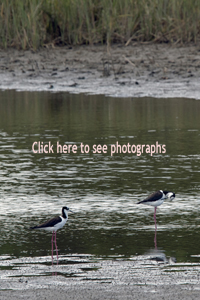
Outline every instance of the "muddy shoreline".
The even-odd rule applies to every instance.
[[[0,90],[13,89],[23,91],[48,91],[55,92],[64,91],[72,93],[101,94],[116,97],[151,97],[164,98],[179,97],[200,99],[200,87],[199,83],[200,73],[200,47],[197,45],[190,45],[182,46],[178,45],[162,44],[135,43],[126,47],[122,45],[113,45],[108,53],[107,47],[103,45],[97,46],[83,46],[54,48],[50,47],[36,51],[19,51],[14,49],[0,50]]]
[[[200,287],[199,278],[199,264],[195,263],[171,263],[163,258],[162,252],[152,252],[150,256],[134,256],[129,259],[118,258],[108,259],[99,258],[88,255],[68,255],[60,257],[59,264],[51,266],[51,257],[42,257],[11,259],[8,258],[0,262],[1,266],[0,271],[0,300],[7,299],[47,299],[51,300],[55,299],[128,299],[180,299],[184,300],[189,299],[197,299],[199,294]],[[6,267],[3,270],[2,266]]]
[[[149,286],[147,287],[143,286],[137,287],[125,285],[112,286],[103,284],[99,285],[95,283],[90,285],[86,284],[85,287],[81,287],[78,285],[72,288],[66,287],[68,288],[53,286],[55,287],[50,286],[44,289],[37,289],[9,291],[1,291],[0,300],[8,299],[12,300],[21,299],[30,299],[34,300],[41,299],[55,300],[53,299],[66,300],[64,299],[96,300],[103,299],[108,300],[113,299],[118,300],[125,299],[123,300],[140,299],[142,300],[147,299],[153,300],[156,299],[178,299],[183,300],[194,299],[198,299],[199,295],[199,290],[195,290],[192,286],[186,288],[178,286],[170,285],[166,287],[160,286]]]

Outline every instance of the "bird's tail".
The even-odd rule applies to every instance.
[[[33,229],[37,229],[39,227],[36,226],[28,228],[32,230]]]

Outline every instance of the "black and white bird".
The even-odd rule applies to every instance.
[[[157,206],[161,205],[164,201],[165,199],[169,198],[171,202],[175,197],[175,193],[168,191],[164,191],[160,190],[156,192],[155,192],[150,195],[145,199],[137,203],[137,204],[141,204],[150,205],[155,207],[154,215],[155,227],[157,230],[156,223],[156,212]]]
[[[56,241],[56,231],[64,226],[68,219],[68,212],[72,212],[68,207],[64,206],[62,209],[62,215],[60,216],[58,216],[48,220],[45,222],[37,226],[31,227],[29,228],[31,229],[44,230],[53,232],[52,235],[52,241],[51,239],[52,245],[52,264],[53,262],[53,240],[55,243],[57,258],[57,263],[58,261],[58,253]],[[55,239],[54,237],[55,235]]]

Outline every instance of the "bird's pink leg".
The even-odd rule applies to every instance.
[[[155,249],[157,249],[157,241],[156,232],[156,228],[155,230],[155,235],[154,239]]]
[[[156,221],[156,211],[157,207],[155,207],[154,216],[155,226],[155,230],[157,230]]]
[[[53,230],[52,237],[52,242],[51,240],[52,244],[52,266],[53,264],[53,242],[54,232]]]
[[[57,257],[57,265],[58,263],[58,251],[56,241],[56,230],[55,232],[55,244]]]

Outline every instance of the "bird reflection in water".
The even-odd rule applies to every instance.
[[[167,257],[164,252],[165,252],[164,250],[152,249],[147,253],[145,254],[151,257],[149,259],[152,261],[154,261],[158,263],[168,264],[172,264],[176,263],[176,258],[174,257]]]

